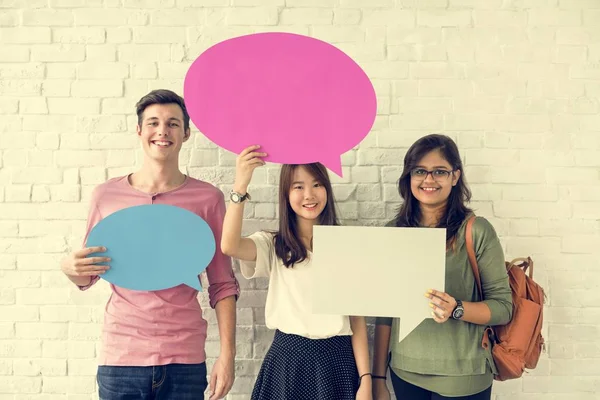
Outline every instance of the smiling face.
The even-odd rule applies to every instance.
[[[445,205],[453,187],[457,184],[460,176],[460,170],[452,171],[453,168],[437,149],[424,155],[412,170],[410,184],[412,195],[419,201],[422,206],[436,207]]]
[[[299,166],[293,171],[292,182],[289,192],[289,202],[292,209],[296,215],[296,218],[299,224],[303,220],[308,221],[314,224],[318,223],[321,214],[327,204],[327,191],[322,183],[316,180],[314,176],[310,174],[304,166]]]
[[[178,162],[179,153],[183,143],[188,140],[190,133],[190,129],[184,130],[184,122],[182,109],[176,104],[170,103],[168,104],[152,104],[144,109],[141,124],[137,126],[137,133],[140,138],[142,147],[147,159],[163,163],[170,162]]]

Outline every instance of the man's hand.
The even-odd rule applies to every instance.
[[[61,270],[69,279],[78,285],[83,286],[90,282],[91,277],[104,274],[110,267],[105,265],[96,265],[103,262],[109,262],[112,260],[107,257],[88,257],[90,254],[106,252],[106,248],[99,246],[97,247],[87,247],[71,253],[61,261]]]
[[[209,400],[216,400],[224,398],[230,390],[235,380],[234,365],[234,357],[221,354],[214,364],[210,377],[209,390]]]

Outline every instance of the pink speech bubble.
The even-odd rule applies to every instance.
[[[367,75],[349,56],[326,42],[300,35],[276,32],[247,35],[220,42],[203,52],[191,65],[185,77],[184,96],[187,109],[193,122],[200,131],[212,141],[222,147],[237,154],[250,145],[259,144],[268,155],[264,161],[293,164],[321,162],[338,175],[342,175],[340,155],[351,149],[367,135],[375,120],[377,103],[374,89]]]

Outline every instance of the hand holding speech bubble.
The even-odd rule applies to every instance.
[[[214,143],[237,154],[250,145],[261,145],[261,150],[268,154],[264,161],[289,164],[304,164],[319,161],[341,177],[342,172],[340,156],[360,142],[369,132],[375,120],[377,104],[375,90],[367,75],[349,56],[328,43],[302,35],[273,32],[241,36],[218,43],[205,51],[192,63],[186,75],[184,85],[184,98],[189,115],[198,129]]]
[[[323,314],[393,317],[400,318],[398,337],[393,339],[401,341],[426,319],[431,319],[431,309],[428,305],[429,301],[423,295],[430,288],[445,291],[446,231],[441,228],[413,228],[346,226],[314,226],[313,231],[314,248],[312,262],[312,274],[313,312]]]
[[[202,292],[198,276],[210,263],[216,251],[216,245],[214,235],[210,227],[202,218],[190,211],[170,205],[154,204],[130,207],[120,210],[101,220],[91,231],[85,246],[104,246],[107,250],[103,255],[111,258],[110,269],[100,277],[117,286],[134,290],[151,291],[171,288],[183,283]]]

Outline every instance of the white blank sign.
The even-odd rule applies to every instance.
[[[321,314],[396,317],[400,318],[399,342],[426,318],[431,318],[432,309],[428,306],[429,301],[424,295],[428,289],[445,290],[446,229],[437,228],[359,227],[351,226],[315,226],[313,232],[313,256],[312,260],[313,280],[313,312]]]

